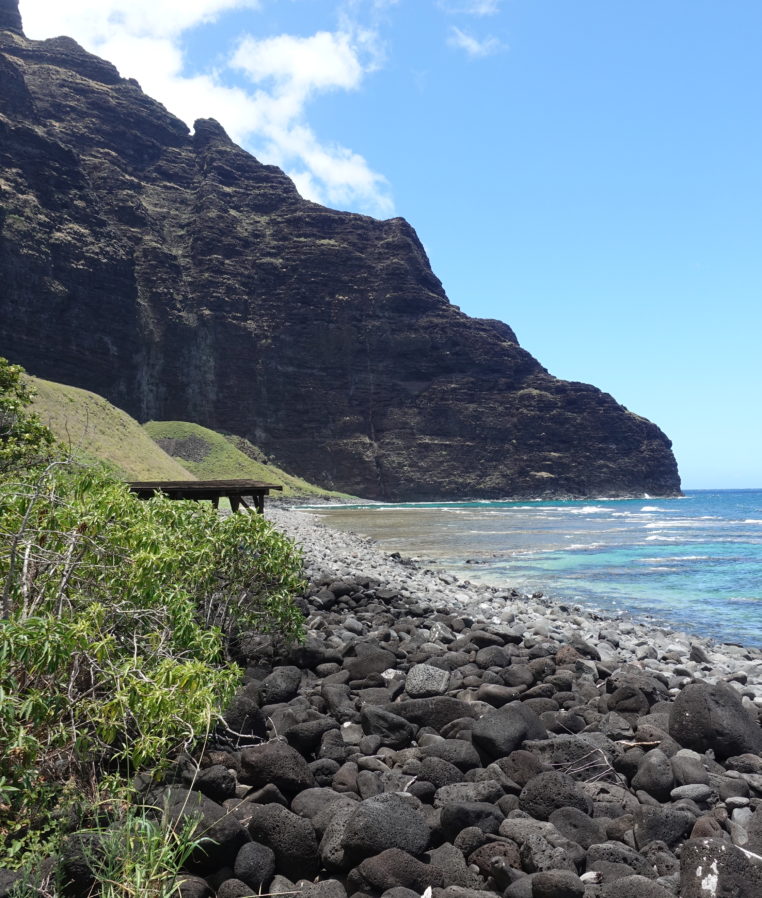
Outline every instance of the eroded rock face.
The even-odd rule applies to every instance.
[[[244,436],[274,456],[283,466],[320,484],[379,499],[675,494],[681,486],[669,441],[658,428],[592,386],[556,380],[519,345],[510,327],[497,321],[472,319],[450,304],[412,227],[401,218],[384,221],[328,209],[302,199],[282,170],[262,164],[234,144],[214,120],[197,121],[194,133],[107,62],[87,53],[68,37],[36,42],[24,38],[16,0],[0,0],[0,170],[4,185],[0,215],[0,352],[36,374],[96,391],[140,419],[184,419]]]

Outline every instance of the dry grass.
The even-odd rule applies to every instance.
[[[197,479],[186,468],[161,449],[150,437],[137,421],[95,393],[29,376],[28,381],[37,392],[31,407],[49,427],[60,441],[71,447],[73,453],[87,460],[106,460],[120,476],[130,480],[173,479],[180,480]]]

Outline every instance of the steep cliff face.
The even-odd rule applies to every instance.
[[[15,0],[0,0],[0,351],[38,375],[96,391],[140,419],[189,420],[244,436],[273,455],[283,466],[325,486],[375,498],[415,498],[653,494],[675,494],[680,484],[669,441],[655,425],[629,412],[595,387],[556,380],[520,346],[507,324],[468,318],[449,302],[412,227],[400,218],[385,221],[334,211],[303,200],[281,170],[263,164],[232,143],[218,123],[197,121],[192,136],[183,124],[108,63],[87,53],[68,37],[36,42],[24,38]]]

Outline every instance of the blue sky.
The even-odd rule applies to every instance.
[[[762,487],[762,354],[759,349],[762,316],[762,2],[748,0],[202,0],[20,0],[27,34],[37,39],[65,32],[110,60],[191,125],[196,117],[217,117],[241,145],[292,174],[304,195],[332,206],[382,217],[402,215],[415,226],[452,301],[470,315],[503,319],[515,329],[521,342],[556,376],[595,383],[633,411],[653,419],[672,437],[685,488]]]

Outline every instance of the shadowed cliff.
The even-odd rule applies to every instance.
[[[64,37],[38,42],[24,38],[16,0],[0,0],[0,352],[40,376],[96,391],[141,420],[189,420],[248,438],[287,468],[322,486],[384,499],[675,494],[681,486],[669,441],[659,429],[592,386],[556,380],[519,345],[507,324],[469,318],[450,304],[411,225],[399,218],[384,221],[336,211],[303,200],[282,170],[262,164],[234,144],[214,120],[197,121],[193,132],[116,69]]]

